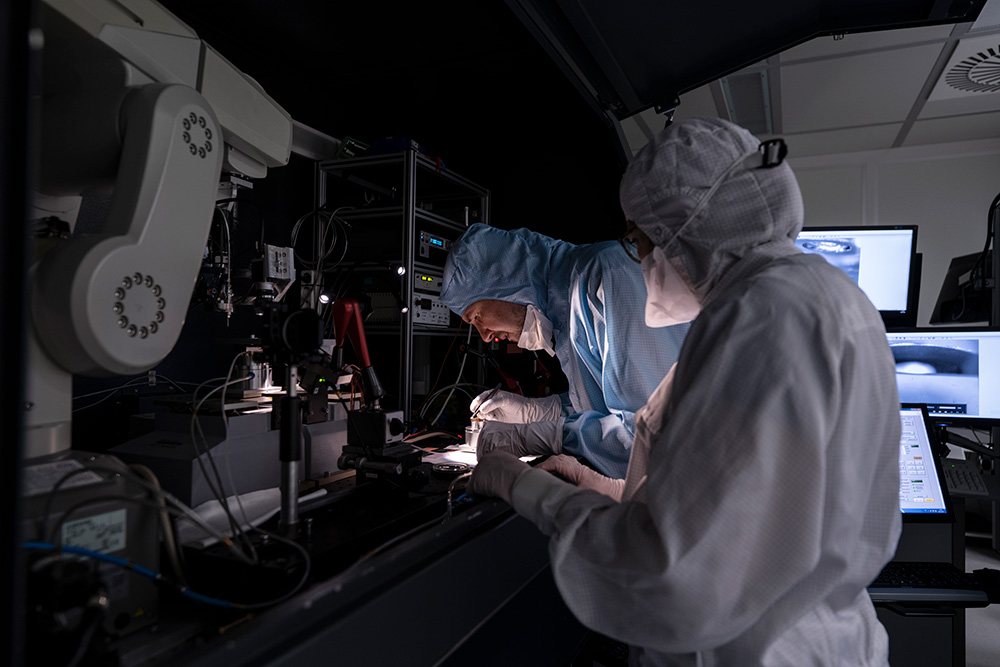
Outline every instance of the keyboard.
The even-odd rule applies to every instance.
[[[951,494],[972,497],[988,497],[989,493],[976,462],[972,460],[967,460],[945,458],[941,461],[945,481]]]
[[[904,602],[950,604],[960,604],[966,606],[987,606],[989,597],[974,574],[963,572],[950,563],[934,562],[893,562],[887,564],[876,578],[868,587],[869,594],[874,602]]]

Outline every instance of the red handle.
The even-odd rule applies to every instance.
[[[366,339],[361,317],[361,308],[357,298],[342,298],[337,300],[332,304],[333,314],[332,312],[337,347],[342,348],[349,337],[363,368],[371,366]]]

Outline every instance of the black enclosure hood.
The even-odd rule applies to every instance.
[[[506,0],[510,7],[599,113],[621,120],[653,106],[663,112],[676,107],[679,95],[818,36],[976,21],[986,0],[706,0],[689,2],[637,0]]]

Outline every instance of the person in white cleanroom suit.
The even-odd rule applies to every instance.
[[[610,480],[566,457],[553,457],[541,465],[575,482],[575,486],[502,452],[483,455],[468,485],[471,494],[500,496],[551,537],[550,557],[557,584],[570,609],[586,626],[629,644],[632,665],[794,666],[887,666],[887,636],[864,589],[894,553],[900,529],[898,459],[900,424],[893,361],[878,312],[845,273],[793,246],[804,216],[798,186],[788,165],[764,167],[758,141],[747,131],[719,119],[695,119],[672,123],[632,159],[620,186],[621,202],[639,252],[648,292],[645,320],[652,326],[694,319],[677,363],[636,416],[637,432],[625,480]]]
[[[478,437],[477,449],[481,453],[500,447],[519,456],[565,452],[584,457],[604,474],[623,479],[634,434],[634,412],[643,405],[677,357],[689,324],[651,330],[641,322],[646,296],[641,270],[617,241],[576,245],[524,229],[507,231],[476,223],[453,245],[446,262],[441,301],[479,330],[484,340],[505,339],[527,350],[543,350],[557,357],[568,380],[569,391],[561,396],[529,398],[506,392],[480,394],[469,408],[488,422]]]

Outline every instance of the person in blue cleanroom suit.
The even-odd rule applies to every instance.
[[[511,232],[475,223],[453,246],[446,262],[441,301],[479,330],[484,340],[499,338],[533,350],[544,349],[558,358],[570,385],[566,395],[529,399],[503,391],[488,399],[485,392],[469,408],[488,421],[478,437],[478,454],[500,448],[518,455],[567,453],[586,458],[598,471],[615,478],[624,478],[634,435],[634,412],[643,405],[676,360],[689,325],[653,329],[643,323],[646,293],[640,266],[617,241],[576,246],[523,228]]]

